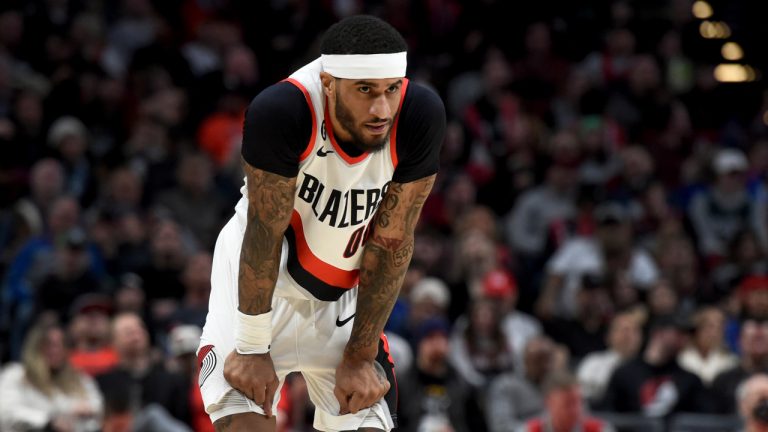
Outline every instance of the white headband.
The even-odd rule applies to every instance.
[[[407,65],[406,52],[402,52],[385,54],[367,54],[321,55],[321,62],[324,71],[337,78],[352,79],[372,79],[395,78],[404,77]]]

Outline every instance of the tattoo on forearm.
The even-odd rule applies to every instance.
[[[282,239],[291,217],[295,190],[295,178],[289,178],[256,169],[244,162],[244,169],[246,173],[249,203],[248,218],[241,251],[238,280],[239,306],[240,311],[247,314],[260,314],[270,310],[271,300],[278,274]]]
[[[389,316],[398,294],[413,252],[414,244],[414,231],[422,208],[431,190],[434,180],[433,176],[406,185],[392,183],[377,214],[376,225],[363,253],[360,271],[360,281],[356,315],[365,319],[356,319],[346,349],[347,354],[368,356],[375,355],[380,335]]]

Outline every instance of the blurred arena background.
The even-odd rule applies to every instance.
[[[743,0],[541,1],[465,0],[3,0],[0,9],[0,430],[107,431],[212,431],[197,390],[196,344],[206,315],[212,248],[218,231],[230,215],[242,184],[239,151],[244,110],[258,92],[318,55],[318,36],[339,17],[368,12],[391,22],[410,43],[408,77],[435,87],[445,102],[449,119],[439,176],[418,228],[415,253],[399,300],[387,326],[400,380],[400,430],[421,432],[541,430],[526,421],[540,417],[569,432],[575,426],[562,419],[588,420],[579,407],[625,431],[730,431],[768,425],[768,336],[768,54],[768,2]],[[301,376],[293,374],[282,389],[280,431],[311,431],[311,408]]]

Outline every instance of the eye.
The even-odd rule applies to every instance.
[[[369,86],[361,86],[357,89],[362,93],[366,94],[370,93],[370,89],[371,90]]]
[[[399,86],[397,85],[393,85],[386,89],[387,93],[395,93],[399,90]]]

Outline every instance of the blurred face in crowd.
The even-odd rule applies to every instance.
[[[643,55],[641,56],[637,56],[632,63],[629,79],[631,85],[636,92],[643,92],[658,88],[660,84],[660,75],[659,68],[654,57],[647,55]]]
[[[141,200],[142,194],[142,188],[141,181],[138,175],[129,169],[123,168],[116,171],[111,175],[109,186],[112,199],[117,203],[125,206],[129,208],[133,208],[138,206]]]
[[[694,339],[695,344],[702,350],[709,350],[716,349],[722,346],[723,342],[725,327],[725,315],[720,310],[713,308],[702,310],[696,318],[696,331]]]
[[[178,177],[179,185],[185,190],[194,194],[202,194],[208,190],[213,180],[213,171],[210,161],[205,157],[201,155],[191,155],[183,158],[178,171]]]
[[[449,346],[448,336],[444,333],[439,331],[435,331],[422,338],[419,342],[418,349],[418,361],[419,367],[428,371],[432,368],[440,368],[444,367],[446,362]]]
[[[579,387],[575,385],[570,387],[552,390],[546,397],[545,404],[553,426],[554,432],[570,432],[579,422],[583,413],[583,399]]]
[[[481,275],[485,274],[496,266],[496,251],[494,243],[489,238],[477,231],[472,231],[459,240],[459,245],[460,265],[462,265],[467,273],[475,275]]]
[[[768,323],[751,320],[746,320],[742,325],[740,336],[739,344],[744,357],[748,359],[764,359],[768,357]]]
[[[207,300],[210,290],[210,282],[212,263],[212,256],[208,253],[200,253],[191,257],[188,261],[182,275],[182,279],[188,294],[196,297],[200,297]]]
[[[715,187],[723,193],[736,193],[744,190],[744,186],[746,182],[746,172],[742,170],[733,170],[726,172],[718,173]]]
[[[739,405],[739,411],[742,417],[747,420],[748,426],[764,426],[760,429],[747,427],[745,430],[749,432],[756,430],[765,430],[767,425],[759,425],[751,424],[754,420],[753,412],[756,406],[763,400],[768,399],[768,375],[762,374],[756,374],[743,383],[739,393],[740,398]]]
[[[743,300],[744,308],[747,316],[754,318],[764,319],[768,319],[768,289],[761,289],[753,290],[746,294]]]
[[[524,360],[526,376],[534,382],[539,382],[552,370],[555,365],[555,347],[553,342],[549,339],[545,337],[537,337],[532,339],[526,344],[524,354]]]
[[[159,222],[153,233],[151,247],[152,251],[156,258],[163,260],[173,260],[183,255],[183,247],[180,229],[175,222],[168,220],[164,220]]]
[[[59,370],[66,365],[68,356],[65,339],[65,335],[62,329],[58,328],[52,328],[47,331],[46,337],[43,340],[44,342],[40,349],[47,365],[53,370]]]
[[[486,299],[481,299],[474,302],[470,313],[471,324],[476,335],[488,336],[493,334],[499,325],[499,308],[492,300]]]
[[[671,315],[677,310],[678,304],[678,297],[672,286],[667,280],[661,279],[652,287],[649,293],[648,302],[651,314],[656,315]]]
[[[30,184],[31,192],[34,199],[39,203],[45,204],[49,201],[54,199],[63,192],[64,184],[64,172],[60,163],[53,159],[42,159],[33,166],[31,175]]]
[[[109,343],[110,331],[110,321],[108,315],[100,310],[90,310],[80,313],[75,316],[70,324],[70,333],[75,341],[82,341],[91,344],[101,345]]]
[[[632,245],[632,227],[630,223],[626,221],[608,221],[598,225],[597,232],[597,237],[604,251],[604,256],[606,260],[606,264],[612,268],[612,260],[624,258],[624,253],[629,251]],[[619,269],[622,267],[623,263],[616,263]]]
[[[634,315],[627,313],[616,315],[613,320],[609,329],[608,340],[608,344],[610,348],[619,353],[625,359],[633,357],[638,351],[642,342],[642,334],[638,320]]]
[[[51,208],[49,216],[49,228],[54,235],[60,235],[73,228],[77,225],[78,220],[80,216],[80,205],[73,199],[68,197],[64,197],[56,200]]]
[[[144,324],[139,316],[130,313],[126,313],[118,316],[114,319],[112,331],[113,343],[115,349],[121,358],[135,358],[145,355],[149,349],[149,338]]]
[[[328,99],[328,103],[331,119],[333,120],[332,131],[337,139],[354,145],[362,151],[377,151],[382,149],[388,142],[395,117],[398,111],[401,95],[402,78],[376,79],[359,80],[355,79],[338,79],[323,71],[321,77],[325,94]]]
[[[658,355],[658,360],[662,363],[673,360],[684,347],[688,340],[686,333],[679,329],[671,326],[667,326],[651,330],[649,348],[652,344],[657,351]]]

